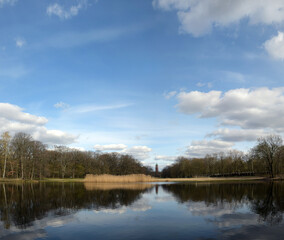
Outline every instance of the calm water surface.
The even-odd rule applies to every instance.
[[[119,184],[115,185],[101,184],[103,185],[74,183],[8,184],[0,184],[0,239],[150,239],[270,239],[284,239],[284,223],[283,219],[284,203],[284,182],[269,183],[233,183],[194,184],[190,183],[184,184]]]

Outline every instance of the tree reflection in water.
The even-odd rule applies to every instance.
[[[51,213],[57,216],[65,216],[75,212],[81,209],[90,209],[100,211],[98,210],[106,208],[115,209],[124,206],[128,206],[140,199],[143,193],[147,191],[152,185],[135,188],[135,186],[131,186],[131,188],[125,189],[121,186],[116,186],[113,188],[109,186],[95,186],[91,189],[86,188],[83,184],[69,183],[70,184],[60,183],[43,183],[35,184],[0,184],[0,210],[1,220],[4,224],[4,228],[8,229],[12,226],[22,229],[25,229],[33,225],[34,221],[44,218]]]
[[[208,208],[211,206],[215,208],[219,207],[220,209],[224,209],[224,204],[232,210],[240,207],[245,204],[249,206],[252,212],[256,213],[259,217],[259,221],[274,225],[281,223],[284,210],[284,203],[283,199],[284,193],[284,184],[280,182],[271,182],[267,183],[227,183],[219,184],[221,183],[195,184],[183,184],[163,185],[163,189],[173,195],[179,203],[204,202]]]
[[[282,222],[282,217],[284,209],[284,202],[283,198],[284,194],[283,184],[278,184],[272,182],[268,184],[263,186],[262,190],[263,196],[257,198],[252,201],[252,205],[251,207],[252,211],[258,214],[259,216],[260,221],[263,221],[268,223],[272,225],[274,225],[278,224]]]
[[[100,227],[108,223],[108,227],[119,226],[125,229],[124,233],[135,234],[141,230],[140,234],[163,234],[167,237],[167,231],[176,231],[176,227],[181,228],[180,234],[187,236],[191,234],[189,227],[195,228],[193,223],[199,222],[200,229],[208,227],[209,233],[211,224],[227,236],[233,236],[233,233],[240,234],[252,234],[252,228],[273,232],[275,228],[264,228],[263,223],[280,227],[283,223],[282,218],[284,207],[284,183],[278,182],[252,182],[248,183],[239,183],[163,184],[155,189],[155,185],[147,184],[100,184],[62,183],[12,184],[0,184],[0,214],[1,218],[0,233],[6,231],[2,236],[7,236],[11,233],[16,234],[33,234],[43,237],[48,231],[37,231],[48,226],[61,226],[69,221],[73,223],[80,213],[86,214],[85,210],[95,210],[89,215],[92,219],[89,230],[92,234],[105,230]],[[176,201],[189,208],[191,214],[187,214],[175,203]],[[81,215],[83,224],[89,224],[89,220]],[[157,195],[167,200],[162,202],[156,201]],[[105,215],[114,212],[123,212],[123,215]],[[142,196],[152,190],[151,194]],[[128,228],[129,224],[132,224],[132,229]],[[140,209],[139,215],[135,210]],[[171,222],[174,217],[175,224]],[[148,229],[149,231],[144,231],[140,229]],[[128,220],[131,215],[132,221]],[[205,233],[201,231],[200,236]],[[130,210],[126,212],[126,208]],[[74,213],[78,213],[77,217]]]

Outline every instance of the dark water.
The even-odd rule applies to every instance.
[[[161,184],[157,185],[143,184],[109,185],[78,184],[70,183],[66,184],[58,183],[24,184],[0,184],[0,239],[150,239],[277,239],[284,239],[284,222],[283,218],[284,204],[284,182],[268,183],[206,184]]]

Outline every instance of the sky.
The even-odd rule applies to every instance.
[[[162,167],[173,163],[177,156],[202,157],[209,154],[237,149],[246,152],[255,144],[258,138],[271,134],[284,135],[284,87],[283,83],[284,69],[284,0],[265,1],[251,0],[68,0],[0,0],[0,133],[8,131],[12,134],[22,131],[31,134],[33,138],[51,146],[62,145],[89,151],[116,152],[132,155],[144,164],[153,166],[157,163]]]

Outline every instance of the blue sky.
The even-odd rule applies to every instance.
[[[273,133],[283,135],[284,101],[283,79],[284,69],[284,25],[284,0],[259,2],[255,0],[216,0],[212,1],[180,0],[70,0],[66,1],[0,0],[0,132],[9,131],[13,133],[20,131],[29,132],[34,138],[51,145],[62,144],[87,150],[118,151],[131,154],[146,164],[164,166],[171,163],[176,156],[183,155],[192,157],[203,156],[209,153],[238,149],[246,151],[253,145],[258,137]]]

